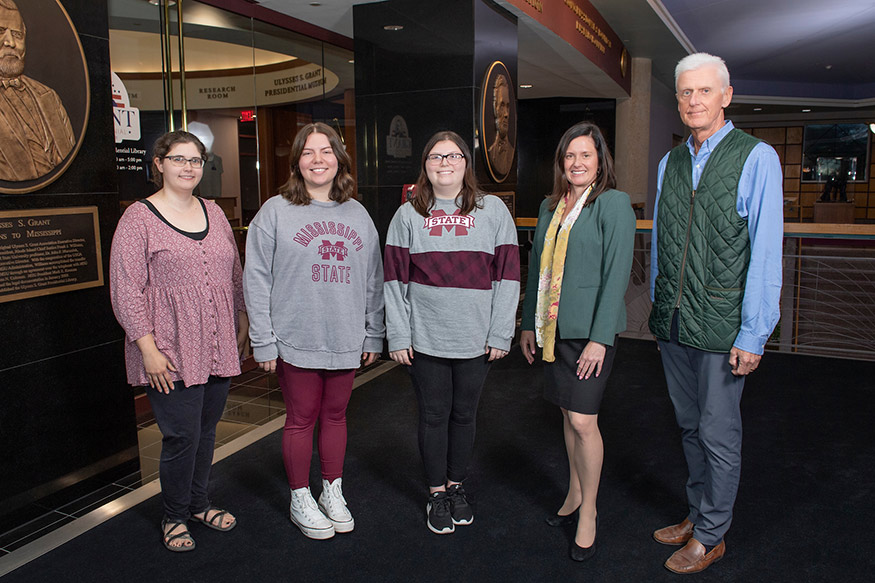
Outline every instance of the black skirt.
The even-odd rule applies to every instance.
[[[597,378],[593,372],[589,379],[579,379],[577,375],[578,360],[589,339],[560,339],[557,329],[557,336],[554,353],[555,361],[551,363],[544,363],[545,382],[544,393],[545,399],[564,409],[583,414],[598,414],[607,382],[610,375],[615,354],[616,336],[613,346],[606,346],[606,352],[601,371]]]

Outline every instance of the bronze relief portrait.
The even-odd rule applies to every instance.
[[[0,0],[0,193],[18,194],[32,192],[44,187],[61,176],[75,157],[84,136],[90,103],[88,72],[83,50],[74,26],[59,0]]]
[[[506,179],[512,167],[515,153],[516,129],[516,103],[512,79],[505,65],[499,61],[495,61],[490,66],[484,78],[481,100],[481,110],[480,127],[481,145],[491,177],[495,182],[500,183]]]

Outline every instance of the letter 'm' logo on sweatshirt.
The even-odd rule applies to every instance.
[[[452,215],[447,215],[445,211],[438,209],[432,211],[432,215],[424,219],[424,228],[430,230],[429,235],[433,237],[438,236],[442,236],[444,232],[450,232],[455,230],[454,236],[466,236],[469,229],[474,227],[474,217],[470,215],[460,215],[460,209],[456,209]]]
[[[349,252],[343,241],[337,241],[336,243],[332,243],[328,240],[322,240],[322,244],[318,248],[318,252],[321,256],[323,260],[330,260],[333,255],[338,261],[342,261],[347,257]]]

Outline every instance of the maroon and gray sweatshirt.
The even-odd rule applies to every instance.
[[[413,347],[414,352],[442,358],[472,358],[485,353],[488,346],[508,351],[514,334],[516,313],[519,297],[519,252],[515,224],[506,206],[498,197],[487,195],[482,198],[481,207],[462,217],[455,200],[436,199],[429,217],[419,215],[410,203],[403,204],[396,213],[388,229],[384,264],[387,337],[390,352]]]

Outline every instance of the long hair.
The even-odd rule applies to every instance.
[[[616,187],[616,178],[613,166],[613,160],[602,133],[596,124],[585,121],[576,124],[565,132],[559,142],[554,159],[554,177],[552,193],[547,197],[550,201],[549,209],[554,211],[562,196],[568,192],[569,184],[565,176],[564,158],[571,142],[575,139],[582,136],[590,136],[595,144],[598,160],[598,167],[597,176],[592,186],[592,190],[583,206],[591,205],[599,195],[609,189]]]
[[[197,136],[184,130],[178,130],[166,133],[157,139],[153,146],[152,169],[151,181],[156,185],[158,189],[163,188],[163,173],[159,171],[155,159],[162,160],[170,151],[176,145],[182,143],[191,143],[196,146],[202,158],[206,159],[207,155],[205,146]]]
[[[423,150],[421,161],[421,171],[416,183],[416,193],[411,202],[414,208],[420,215],[427,217],[434,206],[435,197],[433,187],[426,172],[427,156],[438,142],[445,141],[450,141],[457,145],[464,157],[465,167],[462,186],[460,192],[462,200],[459,207],[462,215],[467,215],[476,208],[482,208],[482,199],[484,195],[480,190],[473,172],[471,151],[463,139],[456,133],[452,131],[440,131],[432,136]]]
[[[279,189],[279,193],[291,203],[298,205],[310,205],[311,199],[298,165],[308,137],[316,132],[326,136],[337,160],[338,165],[329,196],[330,200],[343,203],[353,197],[355,182],[351,173],[351,160],[339,136],[333,128],[321,122],[315,122],[304,126],[296,135],[292,145],[289,158],[290,164],[290,176],[287,182]]]

